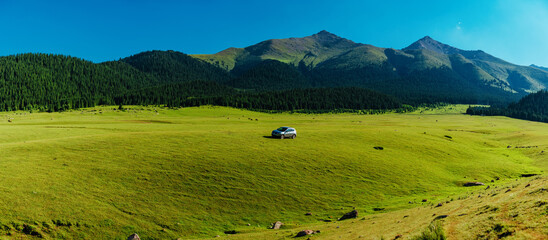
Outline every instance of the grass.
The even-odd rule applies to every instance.
[[[411,238],[411,240],[446,240],[447,238],[445,235],[443,228],[441,223],[440,223],[436,221],[430,224],[426,230],[425,230],[419,235]]]
[[[289,239],[302,229],[313,229],[322,232],[316,239],[366,239],[370,240],[387,239],[440,239],[443,235],[448,239],[545,239],[548,234],[548,218],[546,218],[546,206],[538,203],[539,199],[544,199],[548,198],[546,187],[548,183],[548,177],[525,178],[501,184],[491,184],[489,189],[477,188],[454,199],[445,198],[441,207],[426,205],[402,210],[363,216],[353,220],[336,221],[328,223],[319,223],[303,226],[295,226],[289,229],[277,230],[265,230],[241,234],[230,238],[235,240],[242,239]]]
[[[462,188],[462,183],[469,181],[489,182],[498,177],[497,185],[508,182],[524,173],[543,173],[547,167],[546,155],[539,153],[548,149],[545,140],[548,132],[545,124],[499,117],[468,116],[456,113],[362,115],[344,114],[268,114],[221,107],[204,107],[173,110],[148,107],[129,107],[123,112],[108,106],[61,113],[35,113],[13,112],[0,114],[0,150],[2,157],[0,164],[0,233],[29,237],[42,236],[55,238],[110,239],[124,239],[135,231],[144,239],[191,237],[212,237],[233,230],[245,234],[252,232],[262,233],[273,222],[280,220],[290,229],[306,224],[317,224],[324,219],[336,219],[355,207],[362,216],[373,216],[374,208],[389,212],[400,209],[429,205],[453,195],[464,194],[476,188]],[[297,128],[299,135],[294,141],[268,138],[272,129],[287,125]],[[535,148],[507,148],[510,146],[535,145]]]

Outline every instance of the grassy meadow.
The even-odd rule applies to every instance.
[[[498,117],[485,117],[462,115],[465,106],[451,106],[441,109],[422,109],[414,113],[381,115],[261,113],[222,107],[204,107],[177,109],[131,106],[121,112],[110,106],[55,113],[2,112],[0,118],[0,238],[123,239],[135,232],[143,239],[168,239],[225,236],[224,231],[236,230],[243,237],[256,238],[251,233],[262,233],[273,221],[283,221],[288,229],[317,224],[326,219],[336,219],[356,207],[361,216],[377,213],[387,214],[395,210],[427,206],[435,202],[476,191],[478,187],[466,188],[461,185],[468,181],[480,181],[498,186],[511,183],[523,173],[543,174],[548,168],[548,124]],[[281,126],[296,127],[298,138],[281,140],[269,137],[271,130]]]
[[[548,192],[546,188],[548,181],[548,177],[538,177],[521,179],[510,184],[492,184],[489,188],[481,187],[467,193],[454,196],[437,202],[413,208],[363,216],[351,220],[314,224],[278,230],[267,230],[252,232],[231,236],[230,239],[238,240],[243,239],[262,239],[266,240],[283,239],[290,239],[303,229],[312,229],[320,232],[311,236],[311,239],[366,239],[370,240],[391,239],[409,239],[414,240],[433,223],[438,223],[447,239],[505,239],[544,240],[548,235]],[[440,239],[438,238],[425,238],[429,239]]]

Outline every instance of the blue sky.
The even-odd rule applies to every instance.
[[[548,1],[536,0],[520,1],[516,0],[406,1],[358,1],[350,0],[328,1],[319,0],[309,1],[245,1],[241,0],[223,1],[209,0],[183,1],[142,1],[138,0],[82,1],[0,0],[0,55],[33,52],[65,54],[97,62],[117,59],[148,50],[175,50],[190,54],[218,52],[229,47],[245,47],[271,38],[303,37],[325,30],[357,42],[400,49],[427,35],[437,40],[462,49],[471,50],[481,49],[495,56],[520,65],[534,64],[548,66]]]

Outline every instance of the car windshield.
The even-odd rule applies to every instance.
[[[285,131],[289,128],[285,127],[281,127],[276,130],[280,131]]]

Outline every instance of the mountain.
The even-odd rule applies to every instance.
[[[510,63],[479,50],[473,51],[462,50],[439,42],[427,36],[423,38],[403,49],[403,51],[410,51],[414,50],[425,51],[430,51],[450,56],[456,56],[460,62],[470,63],[475,66],[471,69],[454,69],[463,74],[473,74],[477,75],[477,79],[482,81],[494,87],[498,87],[510,91],[514,91],[524,93],[529,93],[538,91],[548,86],[548,75],[544,72],[536,68],[528,66],[521,66]],[[455,64],[455,61],[451,61],[451,64]]]
[[[272,39],[244,48],[230,48],[215,54],[205,55],[191,55],[196,58],[212,64],[228,71],[236,77],[249,75],[249,71],[257,73],[256,67],[264,68],[260,63],[274,60],[295,67],[286,69],[293,72],[296,67],[308,81],[297,78],[299,83],[294,87],[363,87],[394,95],[412,102],[437,101],[476,103],[512,102],[529,93],[544,89],[548,86],[548,72],[535,67],[515,65],[479,50],[474,51],[462,50],[437,41],[427,36],[402,49],[382,48],[354,42],[325,31],[302,38]],[[258,89],[274,89],[280,87],[263,77],[260,88],[253,84],[246,86],[238,85],[239,88]],[[287,82],[284,86],[292,86]]]
[[[243,67],[244,69],[248,65],[253,65],[265,60],[275,60],[296,66],[303,65],[307,67],[313,67],[330,58],[341,54],[349,50],[362,45],[340,37],[328,32],[324,30],[314,35],[302,38],[275,39],[267,40],[245,48],[230,48],[213,55],[192,55],[195,57],[209,62],[229,71]]]
[[[547,71],[548,71],[548,68],[546,67],[538,66],[533,64],[529,66],[535,68],[542,70]]]
[[[40,110],[55,111],[106,104],[161,104],[171,106],[191,106],[209,104],[268,110],[314,110],[321,111],[349,108],[369,107],[384,108],[377,100],[395,97],[397,104],[385,105],[389,108],[401,107],[405,104],[415,105],[438,102],[501,105],[507,105],[532,92],[544,89],[548,86],[548,71],[539,66],[521,66],[510,63],[479,50],[474,51],[462,50],[439,42],[429,37],[425,37],[401,50],[357,43],[325,31],[307,37],[267,40],[245,48],[230,48],[216,54],[206,55],[189,55],[174,51],[147,51],[115,61],[96,64],[82,59],[67,56],[46,54],[23,54],[0,57],[0,110]],[[348,100],[347,96],[360,96],[359,99],[367,99],[367,104],[341,103]],[[321,104],[311,104],[322,93],[330,97]],[[345,97],[337,98],[342,93]]]
[[[402,51],[411,50],[425,49],[429,50],[444,54],[455,54],[460,53],[463,51],[459,49],[439,42],[435,40],[428,36],[425,36],[425,37],[413,43],[407,47],[401,50],[404,50]]]

